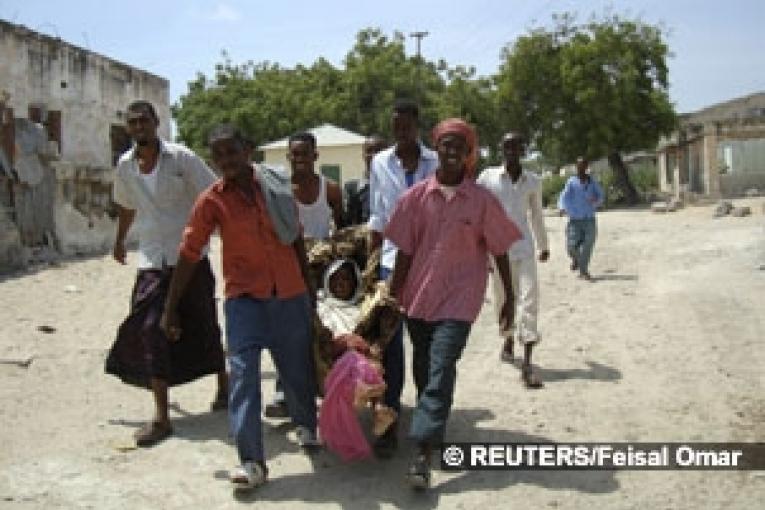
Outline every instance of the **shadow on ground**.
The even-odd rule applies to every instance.
[[[559,369],[535,366],[534,369],[537,374],[545,384],[575,379],[580,379],[607,382],[614,382],[622,379],[622,375],[620,371],[607,365],[592,361],[586,361],[587,368],[581,368]],[[513,361],[513,365],[519,370],[519,375],[522,362],[521,358],[517,358]]]
[[[608,471],[501,471],[462,472],[454,474],[434,470],[433,486],[426,492],[414,492],[405,484],[404,474],[413,451],[413,444],[406,440],[401,442],[396,455],[388,460],[373,460],[344,464],[328,451],[319,451],[311,456],[313,472],[280,476],[275,470],[271,470],[272,477],[267,484],[250,493],[234,495],[240,502],[255,504],[259,501],[298,501],[308,503],[334,503],[346,509],[376,510],[385,505],[393,505],[397,507],[431,509],[439,506],[443,497],[474,492],[488,493],[509,489],[518,484],[533,485],[554,490],[571,490],[593,494],[613,492],[620,488],[614,472]],[[451,414],[448,438],[468,438],[473,442],[545,443],[554,442],[549,438],[517,431],[477,427],[478,422],[494,419],[494,413],[484,409],[455,409]],[[408,423],[411,410],[406,409],[402,418],[402,423]],[[438,455],[434,453],[433,466],[440,466]],[[214,473],[215,478],[225,478],[219,473]],[[402,428],[402,438],[406,431]]]

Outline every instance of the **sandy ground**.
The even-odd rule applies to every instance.
[[[126,312],[135,269],[119,266],[107,257],[73,260],[0,279],[0,421],[0,508],[184,508],[232,508],[254,503],[259,508],[343,507],[348,509],[407,508],[760,508],[765,494],[765,472],[434,472],[434,488],[426,494],[411,493],[402,481],[412,445],[405,441],[394,459],[345,465],[325,450],[309,458],[300,451],[288,427],[269,421],[265,434],[272,480],[249,498],[234,499],[226,478],[235,461],[225,414],[206,412],[215,389],[212,377],[172,390],[171,399],[177,435],[151,450],[130,449],[132,432],[151,412],[150,394],[124,385],[103,373],[104,358],[118,324]],[[459,441],[765,441],[765,319],[762,312],[765,293],[764,199],[751,199],[753,217],[712,219],[711,207],[689,208],[666,216],[638,210],[601,213],[592,272],[597,281],[589,284],[572,277],[563,254],[563,218],[547,218],[553,252],[551,261],[540,267],[543,341],[536,355],[547,387],[535,392],[521,387],[517,368],[502,364],[489,302],[477,321],[459,368],[458,386],[447,438]],[[271,396],[273,373],[269,358],[264,356],[264,398]],[[414,391],[410,380],[406,381],[404,423],[409,421]],[[40,325],[55,328],[50,334],[37,330]]]

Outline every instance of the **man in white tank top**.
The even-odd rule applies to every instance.
[[[338,184],[315,173],[314,164],[318,157],[318,153],[316,149],[316,140],[313,134],[306,132],[301,132],[293,135],[289,138],[288,149],[288,159],[291,165],[293,190],[298,206],[300,220],[303,227],[304,238],[325,239],[329,237],[331,228],[330,221],[334,221],[334,225],[336,229],[342,228],[343,224],[342,192]]]
[[[308,132],[299,132],[289,137],[287,155],[292,171],[291,177],[293,193],[295,197],[304,238],[309,239],[329,239],[333,221],[335,229],[342,228],[344,215],[342,204],[342,192],[338,184],[315,173],[314,168],[318,155],[315,136]],[[265,406],[265,416],[273,418],[285,418],[289,416],[279,374],[277,373],[274,398],[271,403]]]

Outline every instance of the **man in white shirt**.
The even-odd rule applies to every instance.
[[[132,225],[138,236],[138,272],[131,300],[130,314],[120,326],[117,337],[107,357],[106,372],[119,377],[123,382],[152,390],[155,403],[154,418],[136,432],[137,446],[150,446],[168,437],[173,431],[168,414],[168,387],[188,382],[209,374],[218,374],[218,389],[213,404],[213,410],[226,408],[228,392],[224,358],[214,296],[215,282],[207,256],[199,264],[179,304],[178,312],[184,325],[181,339],[171,342],[160,328],[160,321],[173,269],[178,260],[180,241],[192,207],[198,195],[218,179],[202,160],[186,147],[158,139],[157,133],[159,120],[152,103],[137,100],[127,107],[127,131],[136,144],[119,159],[114,180],[113,198],[118,207],[119,214],[117,234],[112,255],[122,265],[126,260],[125,238]]]
[[[501,202],[508,216],[520,229],[525,238],[513,244],[507,255],[511,263],[512,283],[517,308],[514,328],[503,329],[500,322],[500,333],[506,338],[500,358],[507,363],[513,363],[513,338],[524,346],[524,357],[521,369],[522,379],[528,388],[542,388],[542,381],[534,371],[531,362],[533,348],[540,340],[537,324],[538,308],[538,283],[534,244],[536,242],[539,262],[546,262],[549,257],[548,240],[543,217],[541,179],[533,173],[522,168],[520,158],[525,152],[525,141],[519,134],[511,132],[504,135],[500,145],[504,160],[504,166],[487,168],[480,175],[477,182],[495,195]],[[495,268],[492,274],[492,284],[497,312],[504,301],[504,291]],[[530,215],[531,227],[528,220]]]
[[[398,100],[393,108],[391,123],[395,145],[377,153],[372,160],[370,171],[370,215],[368,226],[371,232],[371,251],[382,245],[381,270],[380,278],[387,279],[393,271],[397,249],[391,241],[382,239],[382,234],[399,199],[412,185],[425,179],[435,173],[439,163],[435,152],[425,147],[419,140],[419,109],[416,103],[406,100]],[[383,354],[384,378],[387,385],[383,403],[400,414],[400,398],[404,381],[404,364],[403,329],[399,328]],[[393,424],[375,443],[375,453],[380,457],[389,457],[397,446],[397,424]]]

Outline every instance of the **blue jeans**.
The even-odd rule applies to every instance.
[[[262,349],[268,348],[283,380],[288,409],[293,423],[315,430],[316,425],[315,380],[311,354],[310,307],[308,296],[304,294],[288,299],[269,298],[261,299],[244,296],[227,299],[224,305],[230,366],[229,418],[240,461],[262,461],[264,456],[261,415],[261,382],[260,361]]]
[[[453,401],[453,395],[456,382],[456,367],[467,341],[472,324],[464,321],[450,320],[431,322],[411,318],[406,320],[413,347],[413,368],[418,397],[410,428],[410,437],[419,442],[434,444],[442,442],[447,421]]]
[[[583,219],[569,219],[566,229],[567,249],[570,257],[577,263],[580,274],[584,274],[589,273],[589,265],[594,245],[597,235],[597,226],[595,218],[587,218]]]
[[[401,398],[404,382],[404,375],[405,359],[403,341],[403,322],[392,337],[383,354],[384,379],[386,384],[386,389],[384,397],[384,401],[387,406],[399,412],[401,408]],[[384,280],[388,278],[392,271],[386,267],[381,267],[380,272],[380,278]]]

